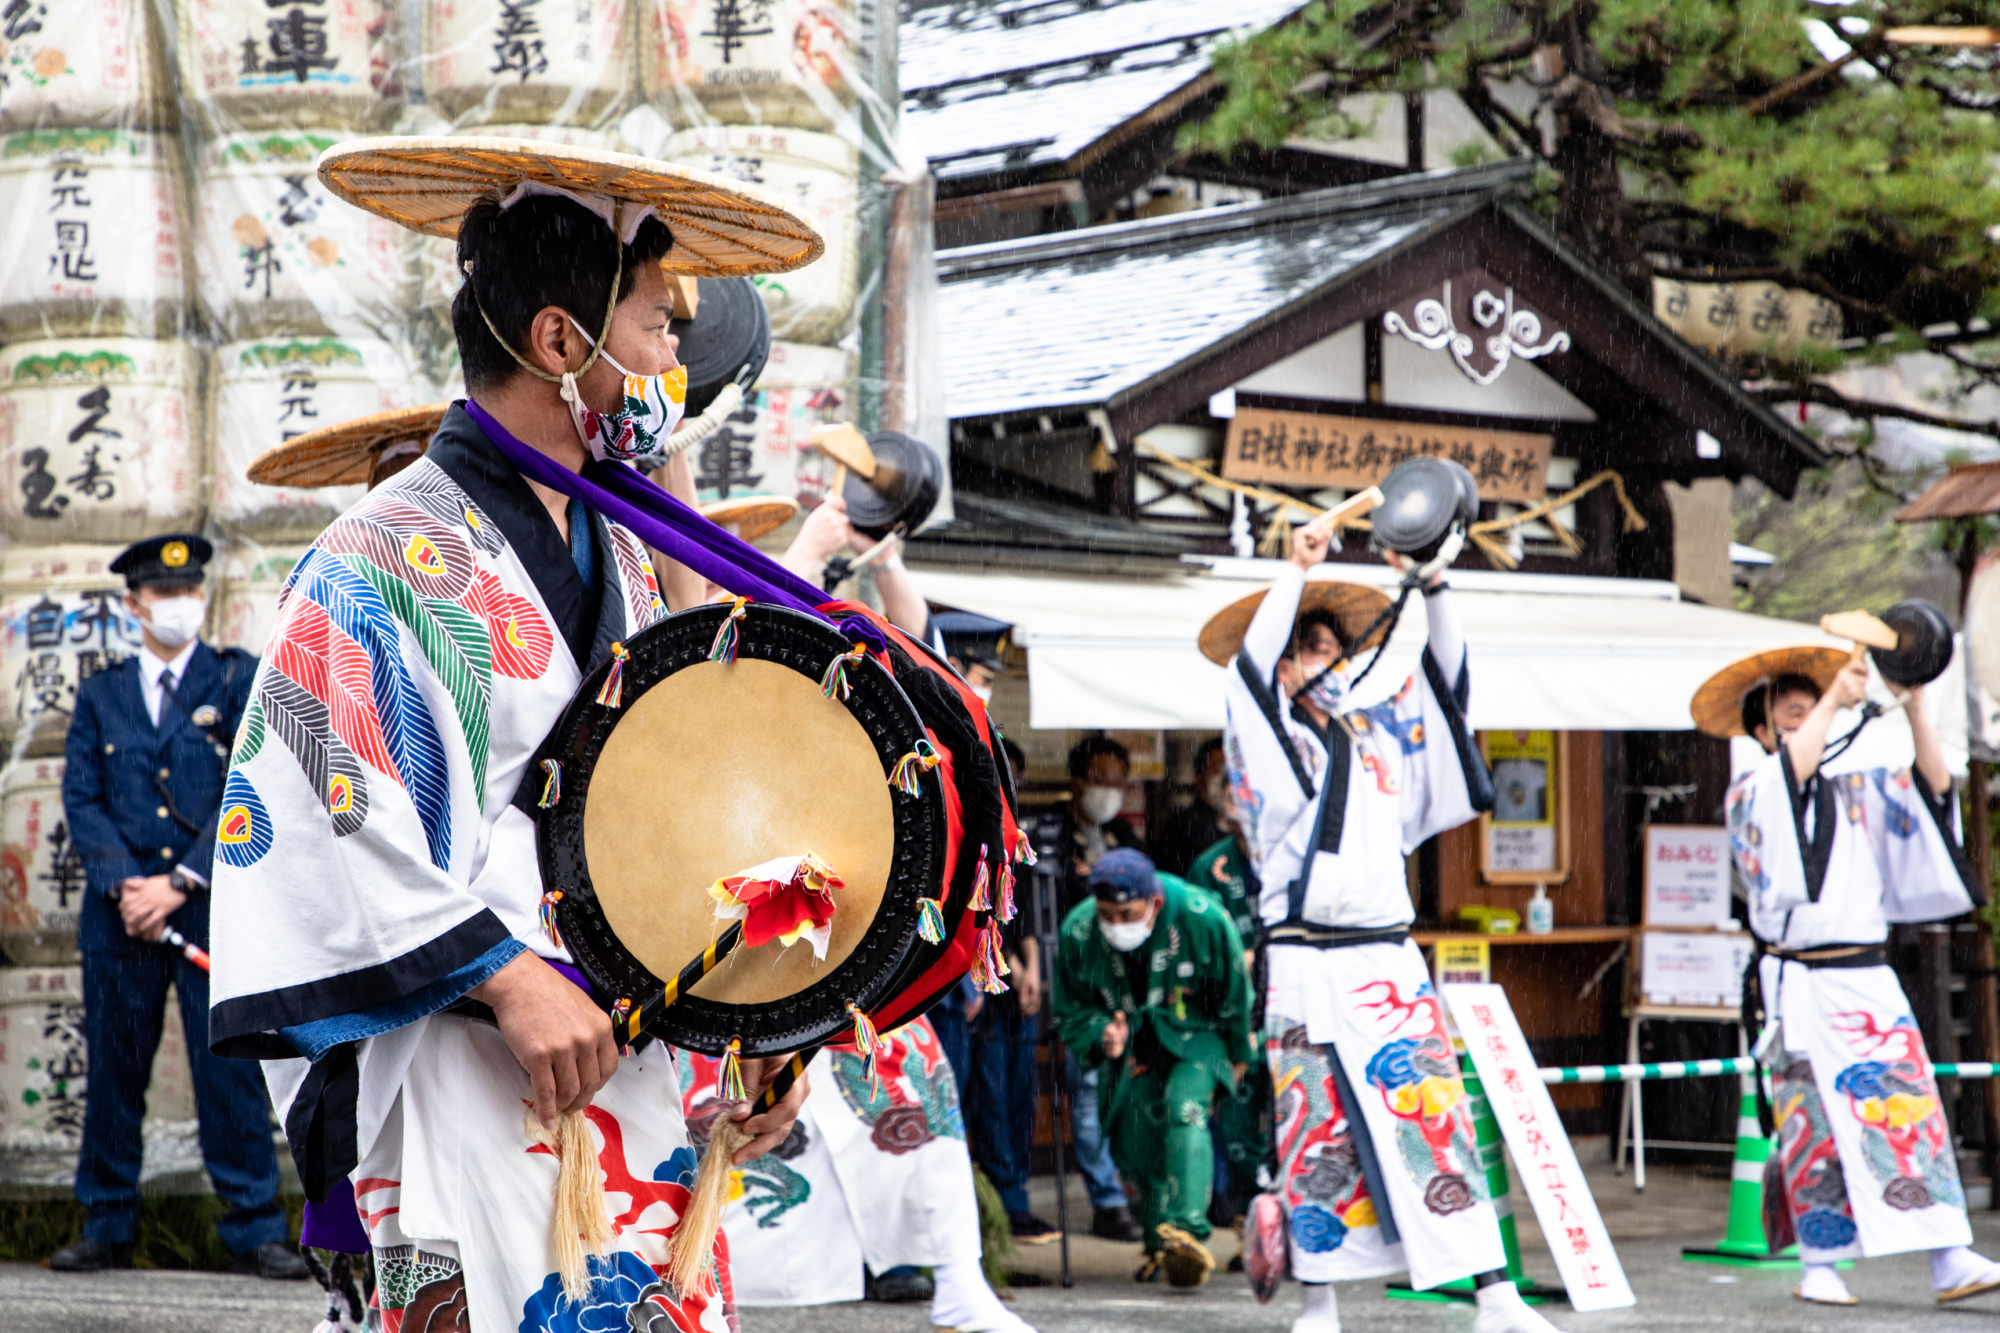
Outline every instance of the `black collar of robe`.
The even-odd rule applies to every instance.
[[[459,402],[452,404],[425,455],[466,492],[485,514],[493,519],[526,568],[581,672],[587,675],[625,632],[624,597],[606,521],[593,510],[590,515],[598,587],[585,589],[566,539],[547,509],[512,463],[502,456]],[[590,477],[593,471],[616,464],[587,463],[584,475]]]

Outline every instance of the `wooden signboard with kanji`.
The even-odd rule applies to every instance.
[[[1313,489],[1357,489],[1380,483],[1397,464],[1417,456],[1438,456],[1462,463],[1477,480],[1482,499],[1528,505],[1544,499],[1553,440],[1551,435],[1247,408],[1241,408],[1228,424],[1222,472],[1228,479]]]

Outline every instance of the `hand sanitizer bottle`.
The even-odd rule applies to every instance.
[[[1538,935],[1549,934],[1553,929],[1553,905],[1546,892],[1546,884],[1537,884],[1532,898],[1527,906],[1526,921],[1526,933]]]

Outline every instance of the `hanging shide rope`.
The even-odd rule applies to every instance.
[[[1496,568],[1515,569],[1520,561],[1497,535],[1531,522],[1546,521],[1558,542],[1571,557],[1582,553],[1585,543],[1574,531],[1551,517],[1606,483],[1612,487],[1623,514],[1623,532],[1643,532],[1648,525],[1627,494],[1621,473],[1606,468],[1566,491],[1517,514],[1477,522],[1468,529],[1468,536]],[[1258,546],[1260,556],[1283,558],[1289,550],[1294,509],[1308,520],[1328,511],[1296,496],[1220,477],[1203,464],[1167,454],[1156,447],[1142,443],[1137,447],[1150,459],[1193,479],[1199,485],[1210,486],[1272,508],[1275,512]],[[1351,518],[1342,525],[1367,531],[1372,525],[1364,518]]]

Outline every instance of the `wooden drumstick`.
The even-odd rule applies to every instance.
[[[1899,644],[1898,632],[1880,619],[1862,609],[1821,616],[1820,627],[1823,632],[1852,641],[1853,645],[1850,662],[1859,662],[1865,651],[1872,647],[1892,652]]]
[[[625,1019],[626,1031],[620,1036],[623,1044],[631,1044],[668,1007],[689,991],[720,963],[729,956],[742,940],[742,922],[731,923],[701,954],[683,967],[675,977],[669,979],[662,990],[644,1002]]]
[[[1384,496],[1378,487],[1370,486],[1320,514],[1304,525],[1305,530],[1315,531],[1330,537],[1339,526],[1364,516],[1383,503]]]

